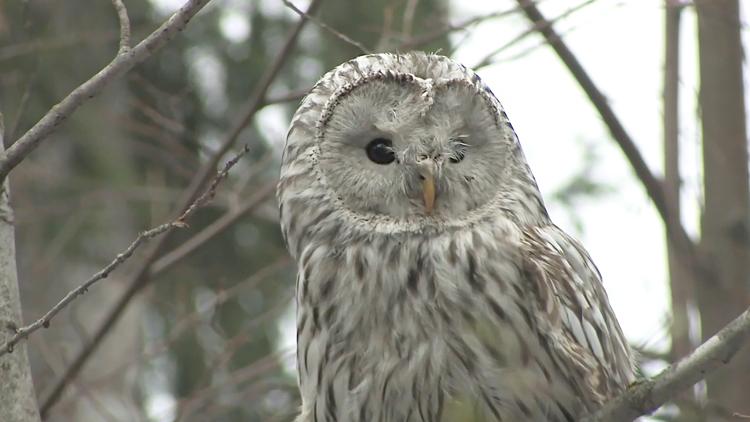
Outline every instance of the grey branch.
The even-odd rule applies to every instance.
[[[675,396],[681,391],[693,385],[706,377],[710,372],[728,363],[750,336],[750,307],[748,309],[687,356],[676,363],[668,367],[657,376],[640,382],[634,385],[626,392],[606,405],[596,413],[584,419],[583,422],[617,422],[631,421],[640,416],[651,412]]]
[[[54,317],[74,300],[85,293],[96,283],[108,277],[110,273],[130,258],[141,245],[154,238],[175,229],[188,227],[186,222],[195,211],[214,197],[219,183],[227,177],[229,171],[249,149],[246,145],[242,151],[226,163],[222,170],[218,172],[208,187],[180,216],[173,220],[148,230],[140,233],[137,237],[124,251],[120,253],[105,267],[93,275],[81,285],[67,293],[64,297],[40,318],[29,325],[16,329],[14,335],[4,344],[0,348],[0,357],[8,353],[12,353],[15,345],[42,327],[47,328]]]
[[[122,0],[112,0],[113,5],[117,13],[120,26],[120,37],[118,55],[125,53],[126,51],[130,49],[130,41],[131,35],[130,22],[127,10]]]
[[[120,42],[120,50],[113,60],[96,74],[75,89],[59,103],[54,106],[30,129],[10,147],[0,155],[0,180],[5,179],[11,170],[16,166],[48,137],[50,133],[73,113],[81,105],[96,95],[118,77],[127,72],[137,64],[147,59],[183,29],[194,15],[211,0],[189,0],[163,24],[142,41],[131,49],[122,47],[129,39],[129,22],[125,8],[120,0],[113,0],[118,13],[121,31]]]

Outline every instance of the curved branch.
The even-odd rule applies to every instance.
[[[147,59],[163,46],[185,27],[192,17],[211,0],[189,0],[164,23],[146,38],[131,49],[123,49],[124,42],[130,37],[121,32],[120,40],[120,50],[113,60],[96,74],[75,89],[59,103],[54,106],[30,129],[10,147],[0,155],[0,181],[6,178],[10,171],[14,168],[45,140],[51,132],[72,114],[80,106],[96,95],[118,77],[125,73],[139,63]],[[123,26],[129,33],[129,24],[125,9],[116,6],[122,32]],[[115,5],[121,2],[114,0]]]
[[[707,374],[728,363],[750,336],[750,307],[748,309],[701,345],[689,355],[668,367],[657,376],[640,382],[636,384],[623,394],[609,403],[596,413],[584,419],[583,422],[610,422],[631,421],[640,416],[651,412],[672,398],[678,393],[705,378]]]
[[[123,53],[130,49],[131,33],[130,21],[127,10],[122,0],[111,0],[117,13],[120,27],[120,35],[118,55]]]

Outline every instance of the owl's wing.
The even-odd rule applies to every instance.
[[[535,314],[542,336],[548,346],[554,349],[553,358],[559,366],[568,372],[571,379],[582,383],[580,392],[589,403],[599,404],[623,390],[634,378],[633,365],[630,352],[621,329],[611,308],[601,281],[601,276],[587,252],[578,242],[554,225],[538,227],[526,227],[523,238],[524,258],[523,270],[534,294],[538,310]]]

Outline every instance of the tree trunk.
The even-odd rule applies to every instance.
[[[665,202],[670,211],[669,215],[675,220],[666,223],[671,225],[679,224],[681,216],[680,195],[681,179],[679,169],[679,49],[680,19],[683,6],[672,0],[665,0],[665,50],[663,106],[664,149],[665,169]],[[666,235],[671,296],[672,318],[670,329],[671,339],[671,360],[675,361],[691,352],[687,309],[689,301],[693,296],[693,281],[690,268],[680,264],[683,260],[677,255],[680,251]]]
[[[697,285],[697,301],[701,316],[702,337],[706,339],[743,311],[750,302],[750,256],[748,244],[748,218],[750,214],[748,178],[748,159],[742,69],[742,49],[740,34],[738,0],[695,0],[698,19],[700,83],[700,105],[702,116],[705,206],[701,224],[702,230],[701,250],[710,263],[713,277]],[[735,356],[731,366],[720,369],[707,378],[710,405],[719,405],[726,413],[750,414],[750,355],[745,348]]]
[[[17,280],[13,215],[9,202],[9,192],[7,178],[1,185],[0,194],[0,344],[4,344],[14,333],[13,329],[22,325],[20,298]],[[18,344],[13,352],[0,357],[0,421],[7,422],[31,422],[40,420],[36,400],[25,343]],[[4,124],[0,114],[0,151],[4,150],[3,143]]]

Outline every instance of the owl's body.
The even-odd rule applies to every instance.
[[[574,421],[624,389],[634,379],[630,354],[604,292],[598,272],[583,248],[551,223],[515,135],[498,101],[473,72],[441,56],[412,53],[404,55],[369,55],[345,63],[325,76],[305,99],[296,114],[287,139],[279,188],[282,228],[289,250],[298,262],[297,301],[298,309],[297,358],[303,404],[299,421]]]

